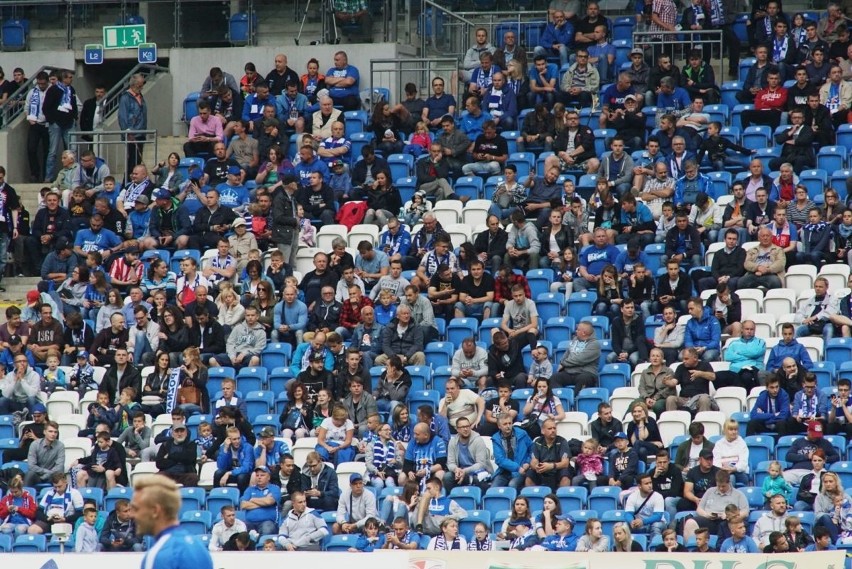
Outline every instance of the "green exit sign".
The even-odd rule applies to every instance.
[[[104,49],[115,49],[136,48],[141,44],[146,43],[146,24],[138,25],[110,26],[103,26],[103,43]]]

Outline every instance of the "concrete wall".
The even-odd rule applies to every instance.
[[[361,88],[366,89],[369,85],[369,60],[374,59],[385,59],[398,57],[397,44],[388,44],[331,45],[271,47],[267,46],[239,48],[173,49],[169,51],[169,67],[174,81],[172,106],[173,120],[173,135],[185,135],[187,131],[180,119],[183,111],[183,100],[188,93],[199,90],[211,67],[216,66],[235,76],[237,82],[244,75],[243,70],[246,62],[253,62],[257,68],[259,73],[265,76],[273,67],[274,55],[284,52],[288,58],[288,66],[301,75],[305,73],[307,61],[311,58],[316,58],[320,63],[320,69],[323,74],[333,66],[333,53],[342,49],[347,52],[350,64],[358,66],[361,74]]]
[[[40,68],[44,66],[53,66],[70,69],[75,69],[75,55],[73,51],[61,51],[47,52],[41,51],[39,52],[0,52],[0,67],[2,67],[8,80],[12,79],[12,72],[15,67],[21,67],[25,71],[27,78]]]

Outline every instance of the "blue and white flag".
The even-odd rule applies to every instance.
[[[168,382],[166,401],[166,413],[171,413],[173,409],[179,405],[178,397],[180,382],[180,375],[181,369],[177,367],[171,370]]]

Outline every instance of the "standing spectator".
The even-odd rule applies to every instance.
[[[127,131],[141,131],[147,129],[147,105],[142,95],[142,90],[145,84],[145,77],[141,74],[135,74],[130,78],[128,88],[120,97],[118,119],[120,129]],[[126,139],[128,143],[127,147],[126,170],[131,170],[138,164],[142,163],[143,144],[146,138],[146,134],[127,134]]]
[[[76,122],[78,114],[76,100],[76,92],[71,85],[74,75],[73,71],[63,70],[58,72],[59,80],[46,90],[41,108],[48,126],[49,142],[49,151],[46,158],[45,175],[45,182],[51,182],[56,179],[57,169],[56,161],[62,152],[70,146],[70,132]]]

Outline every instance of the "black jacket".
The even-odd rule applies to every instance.
[[[365,160],[358,160],[352,168],[351,173],[351,180],[353,188],[363,185],[366,179],[368,165]],[[377,173],[383,170],[390,171],[389,165],[383,158],[376,157],[372,165],[369,165],[370,171],[374,180]]]
[[[141,541],[136,532],[136,525],[133,519],[123,523],[119,520],[114,509],[108,516],[100,533],[99,538],[103,551],[109,552],[122,551],[131,551],[133,546]],[[122,542],[120,546],[113,546],[113,541],[121,538]]]
[[[31,224],[31,234],[36,240],[40,240],[43,235],[47,234],[51,236],[51,243],[56,243],[57,238],[64,237],[69,240],[72,239],[72,231],[70,217],[68,211],[60,206],[57,211],[52,213],[46,208],[39,209],[36,214],[34,219]]]
[[[781,159],[784,161],[792,161],[796,159],[802,158],[808,161],[810,165],[815,165],[815,157],[813,147],[814,137],[814,133],[810,126],[804,124],[801,129],[793,144],[786,144],[786,141],[790,140],[789,132],[789,128],[775,135],[774,139],[777,144],[781,145]]]
[[[295,214],[297,201],[296,194],[291,195],[282,188],[277,188],[273,194],[272,217],[272,231],[273,241],[279,244],[288,245],[297,242],[298,232],[298,223]]]
[[[376,210],[384,210],[389,211],[396,215],[403,206],[399,190],[393,185],[390,189],[377,191],[370,189],[365,192],[369,208]]]
[[[204,235],[212,231],[212,226],[223,225],[231,226],[232,222],[236,219],[236,215],[232,209],[219,205],[215,212],[211,213],[208,207],[204,207],[197,211],[193,226],[193,233],[200,235]]]
[[[582,146],[583,152],[574,159],[578,163],[582,162],[596,156],[594,137],[594,133],[589,127],[581,125],[576,133],[572,135],[567,128],[562,129],[558,134],[552,145],[554,152],[558,153],[567,150],[568,144],[573,138],[575,148]]]
[[[690,298],[692,290],[692,284],[686,273],[680,270],[677,288],[673,291],[671,287],[668,275],[664,274],[658,277],[656,285],[656,294],[657,298],[664,296],[674,296],[676,300],[681,300],[686,301]]]
[[[135,389],[137,394],[134,401],[141,404],[142,388],[142,379],[140,371],[132,363],[128,363],[120,381],[118,380],[117,369],[117,365],[112,365],[108,368],[100,386],[100,390],[109,393],[109,402],[115,401],[116,395],[123,389],[127,387],[131,387]]]
[[[334,211],[334,202],[335,204],[334,192],[328,184],[323,183],[320,192],[314,192],[311,187],[302,187],[297,194],[297,202],[303,206],[306,217],[315,218],[319,218],[324,210],[329,210]],[[324,202],[324,206],[318,205]]]
[[[45,93],[42,109],[48,124],[56,124],[65,129],[73,127],[78,116],[76,92],[72,86],[67,87],[70,91],[70,111],[64,112],[59,110],[64,94],[62,89],[56,85],[51,85]]]
[[[321,302],[316,302],[313,309],[309,312],[307,328],[310,331],[314,331],[320,328],[327,327],[333,329],[339,326],[342,304],[335,300],[332,304],[326,305]]]
[[[701,242],[700,236],[697,230],[694,226],[690,225],[687,229],[686,244],[687,249],[684,254],[686,258],[699,254]],[[677,253],[678,233],[679,231],[677,227],[673,227],[667,233],[665,239],[665,254],[668,259]]]
[[[728,306],[727,315],[724,322],[720,322],[722,328],[724,328],[732,323],[741,321],[741,302],[736,292],[731,292],[731,305]],[[705,305],[710,308],[711,312],[715,315],[715,304],[718,295],[714,292],[707,300]]]
[[[555,252],[561,255],[561,252],[573,245],[572,236],[569,229],[565,225],[561,225],[557,228],[557,232],[555,235],[556,243],[559,250]],[[552,226],[548,226],[542,231],[540,241],[540,253],[543,258],[550,253],[550,241]]]
[[[648,346],[645,340],[644,320],[639,316],[634,316],[629,325],[633,339],[635,351],[639,353],[639,362],[647,361],[649,354]],[[610,333],[613,352],[618,354],[624,351],[622,347],[627,331],[627,326],[622,317],[617,317],[612,320]]]
[[[424,183],[432,182],[438,179],[449,179],[449,164],[446,160],[442,159],[435,163],[429,159],[423,159],[416,162],[415,166],[418,190]]]
[[[404,355],[409,359],[417,352],[422,352],[424,348],[423,333],[423,328],[411,322],[401,338],[397,331],[397,327],[398,323],[397,319],[393,319],[382,331],[382,349],[383,353],[389,356],[396,355]]]
[[[496,256],[503,257],[506,253],[506,249],[508,234],[502,227],[498,229],[497,235],[493,237],[489,244],[489,231],[483,231],[478,234],[474,242],[474,249],[476,253],[486,253],[489,258]]]
[[[519,374],[524,373],[525,369],[518,338],[513,338],[509,343],[509,349],[504,353],[499,351],[494,343],[488,350],[487,362],[489,378],[490,377],[496,380],[497,373],[503,373],[503,379],[511,381]]]
[[[189,345],[200,347],[203,339],[203,347],[200,348],[203,353],[211,353],[218,354],[225,353],[226,347],[226,340],[223,327],[217,320],[210,319],[207,326],[203,328],[199,325],[197,321],[193,321],[193,326],[189,330]]]
[[[164,323],[160,323],[161,331],[166,332],[167,338],[160,342],[158,350],[160,352],[177,353],[181,352],[191,345],[190,334],[189,330],[186,326],[181,326],[174,332],[169,331]]]
[[[196,442],[188,438],[178,445],[173,438],[169,438],[162,444],[158,450],[156,458],[156,465],[159,470],[174,474],[180,474],[195,473],[197,470],[196,464],[197,456],[197,446]]]

